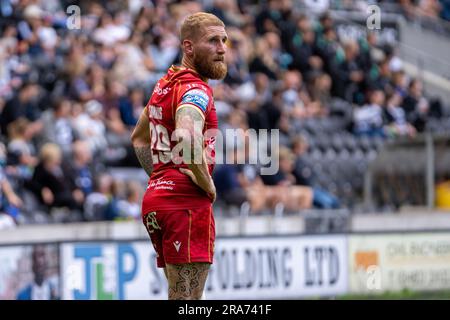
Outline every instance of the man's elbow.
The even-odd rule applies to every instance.
[[[138,130],[134,130],[132,134],[131,135],[131,142],[133,146],[140,146],[150,144],[150,137],[141,133],[140,134]]]
[[[138,135],[137,135],[135,130],[134,130],[131,135],[131,141],[132,145],[135,145],[138,141]]]

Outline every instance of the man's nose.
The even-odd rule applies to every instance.
[[[217,52],[221,54],[225,54],[226,52],[227,46],[225,42],[220,42],[217,49]]]

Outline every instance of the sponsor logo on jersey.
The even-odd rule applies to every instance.
[[[153,93],[154,93],[158,95],[166,95],[172,88],[170,87],[162,89],[161,90],[160,83],[158,82],[155,87]]]
[[[158,179],[158,180],[149,182],[149,186],[150,188],[154,188],[155,190],[164,189],[169,190],[173,190],[176,185],[175,181],[169,180]]]
[[[197,106],[205,113],[209,102],[209,98],[206,92],[200,89],[194,89],[189,91],[184,94],[181,103],[186,103],[193,104]]]
[[[149,117],[155,119],[161,120],[162,118],[162,107],[159,107],[151,105],[149,110],[150,112]]]

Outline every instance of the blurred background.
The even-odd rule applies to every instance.
[[[124,294],[128,289],[119,290],[117,275],[105,272],[105,286],[90,295],[73,284],[88,283],[74,252],[83,252],[77,241],[110,241],[101,252],[120,252],[124,239],[136,241],[136,253],[151,247],[140,223],[140,204],[148,179],[134,155],[129,136],[156,83],[170,65],[181,63],[178,29],[184,17],[198,11],[212,12],[225,22],[229,36],[227,57],[228,75],[223,81],[211,81],[221,132],[230,129],[280,130],[279,171],[274,175],[260,175],[261,163],[252,160],[245,139],[229,140],[218,153],[244,164],[217,164],[214,175],[219,198],[214,206],[219,236],[234,236],[236,243],[250,241],[252,236],[298,237],[296,243],[309,243],[311,234],[319,235],[326,245],[343,242],[336,250],[339,264],[330,252],[328,262],[340,265],[339,287],[333,287],[333,274],[329,274],[329,288],[321,287],[322,279],[310,283],[304,269],[295,270],[305,286],[263,297],[278,298],[313,296],[331,296],[370,291],[364,284],[371,265],[380,267],[381,290],[450,290],[450,238],[445,231],[450,230],[450,61],[450,0],[423,0],[382,1],[308,0],[255,1],[251,0],[159,1],[136,0],[118,1],[0,0],[0,242],[7,246],[0,248],[3,269],[0,273],[0,298],[13,298],[26,279],[22,259],[33,257],[31,245],[56,241],[61,246],[53,253],[51,290],[52,298],[117,299],[165,298],[156,289],[150,292],[138,288],[138,296]],[[388,263],[395,252],[408,261],[408,255],[423,254],[424,261],[436,254],[436,267],[430,271],[416,262],[414,270],[397,270]],[[209,288],[213,298],[246,297],[232,294],[231,286],[218,291],[213,273]],[[218,266],[233,246],[233,241],[218,240]],[[373,232],[390,232],[386,237],[370,238]],[[307,247],[302,248],[302,262],[309,258]],[[55,281],[55,260],[62,266]],[[155,271],[153,281],[162,275]],[[248,245],[256,252],[259,245]],[[339,234],[339,240],[328,236]]]

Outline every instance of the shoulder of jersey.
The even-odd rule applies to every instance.
[[[187,91],[186,91],[182,98],[181,103],[184,104],[192,104],[198,107],[204,112],[206,112],[210,99],[210,98],[205,90],[198,88],[194,88]]]
[[[180,81],[182,85],[185,85],[190,84],[206,91],[211,91],[211,89],[207,83],[201,80],[201,79],[197,73],[190,69],[184,69],[176,70],[178,69],[171,67],[172,72],[172,76],[173,76],[172,80]],[[188,90],[191,88],[187,88]]]

